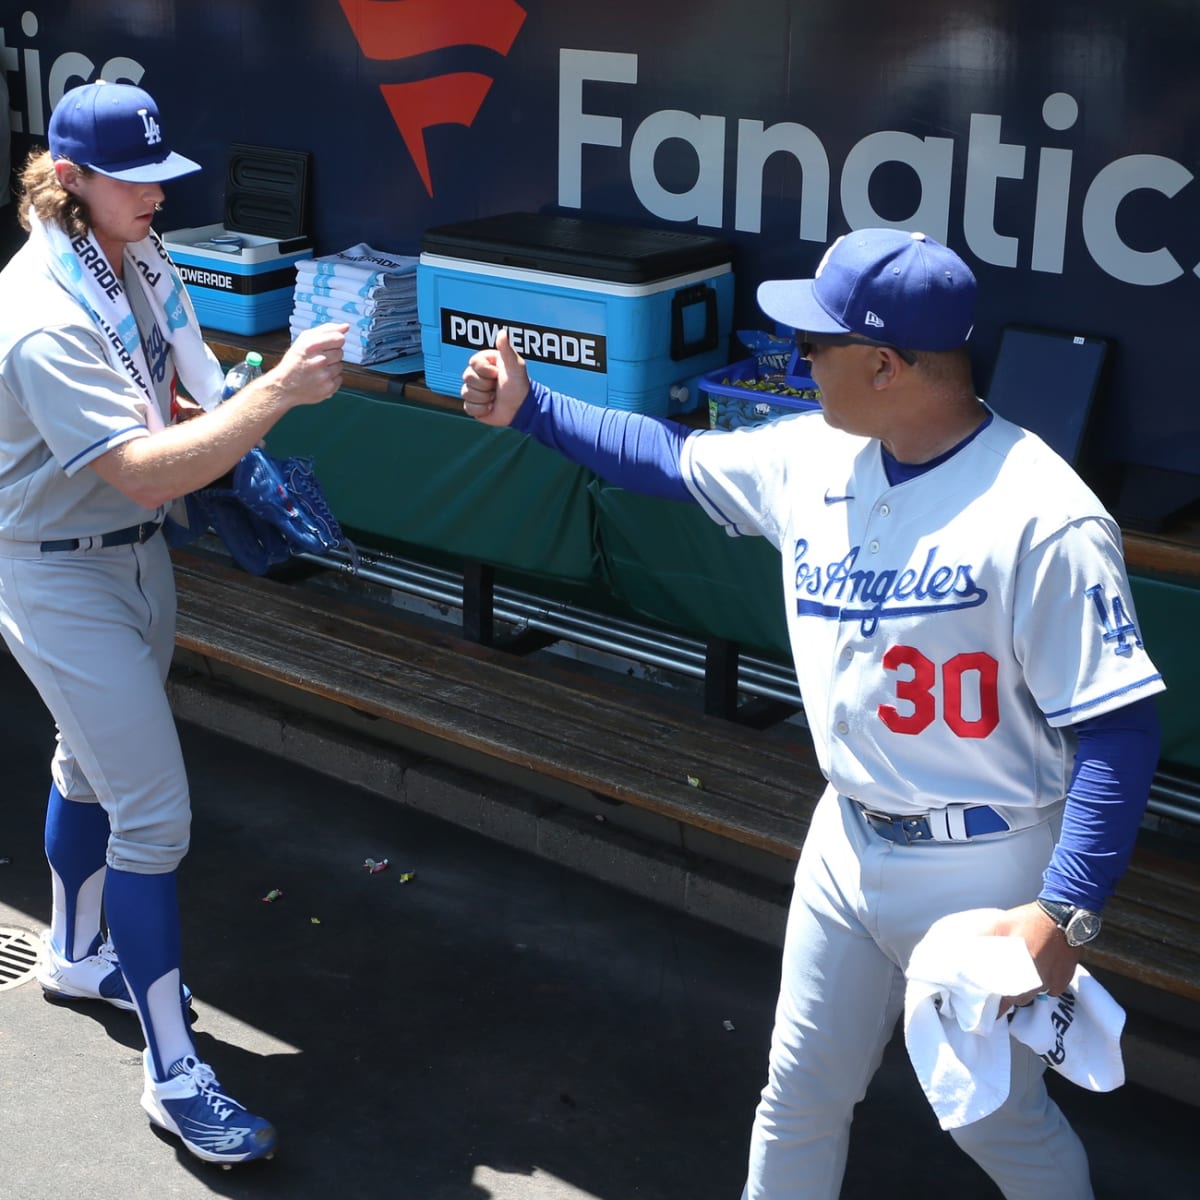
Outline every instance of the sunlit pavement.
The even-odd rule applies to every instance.
[[[154,1200],[216,1196],[302,1200],[738,1200],[747,1134],[762,1079],[777,977],[777,952],[185,724],[195,810],[192,851],[181,874],[186,976],[196,995],[198,1047],[232,1095],[277,1123],[281,1143],[274,1161],[225,1170],[198,1162],[151,1128],[140,1110],[140,1032],[133,1016],[96,1005],[50,1005],[32,981],[0,993],[0,1195],[7,1200]],[[997,1194],[937,1128],[895,1042],[856,1122],[844,1197],[986,1198]],[[1098,1197],[1191,1198],[1196,1174],[1195,1111],[1133,1087],[1099,1098],[1065,1085],[1054,1089],[1090,1148]],[[0,705],[7,749],[0,816],[0,897],[0,925],[40,931],[49,913],[41,841],[52,727],[8,656],[0,654]],[[389,865],[371,874],[367,859]]]

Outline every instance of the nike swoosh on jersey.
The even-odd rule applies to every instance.
[[[854,498],[853,494],[844,494],[834,495],[830,493],[829,489],[826,489],[824,496],[824,501],[827,506],[837,503],[850,501]]]

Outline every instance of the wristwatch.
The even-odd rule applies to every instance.
[[[1048,900],[1038,896],[1037,904],[1055,923],[1064,933],[1068,946],[1077,947],[1090,943],[1098,937],[1102,926],[1102,920],[1099,914],[1067,903]]]

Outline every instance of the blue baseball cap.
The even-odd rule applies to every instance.
[[[54,160],[65,159],[114,179],[138,183],[164,182],[202,169],[199,164],[169,149],[164,139],[158,107],[150,95],[134,85],[99,81],[74,88],[64,94],[52,113],[48,131],[49,149]]]
[[[765,280],[757,290],[758,305],[768,316],[796,330],[820,334],[852,333],[898,347],[918,351],[947,351],[964,345],[973,329],[976,280],[970,268],[955,252],[924,234],[888,228],[866,228],[839,237],[826,252],[812,280]]]

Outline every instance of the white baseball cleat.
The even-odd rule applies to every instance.
[[[110,941],[103,942],[94,954],[75,961],[64,958],[53,945],[48,932],[43,932],[42,937],[44,952],[36,970],[36,977],[44,992],[51,999],[82,999],[103,1001],[123,1010],[134,1011],[135,1007],[128,990],[114,949]]]
[[[107,939],[99,945],[95,953],[79,960],[68,960],[56,949],[47,930],[41,934],[43,953],[36,969],[36,977],[47,998],[58,1001],[89,1000],[105,1002],[125,1011],[136,1011],[120,966],[119,960],[112,942]],[[192,999],[191,989],[182,985],[182,1001],[190,1016]]]

